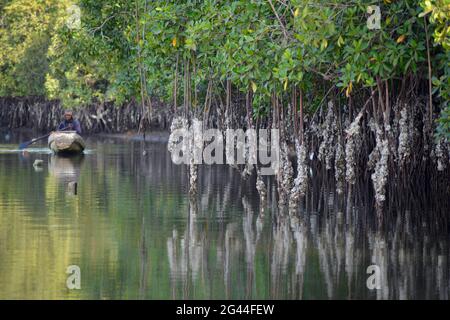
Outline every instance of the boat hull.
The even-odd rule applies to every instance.
[[[85,143],[82,137],[75,132],[55,132],[50,135],[48,141],[48,145],[51,150],[55,153],[60,154],[78,154],[83,152],[85,148]]]

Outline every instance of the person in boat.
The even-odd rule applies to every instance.
[[[58,131],[76,131],[76,133],[80,135],[81,133],[81,127],[80,122],[76,119],[74,119],[72,111],[67,110],[64,114],[64,121],[60,123],[59,128],[58,126]]]

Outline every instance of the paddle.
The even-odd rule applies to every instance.
[[[24,142],[19,145],[19,150],[25,149],[25,148],[34,143],[41,140],[46,138],[50,136],[53,133],[51,132],[43,136],[36,138],[33,139],[29,141]],[[70,127],[66,127],[60,130],[58,131],[63,131],[69,128]]]

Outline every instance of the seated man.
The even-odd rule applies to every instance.
[[[59,125],[58,130],[59,131],[75,131],[78,133],[76,134],[81,134],[81,126],[78,120],[74,119],[73,116],[73,112],[71,111],[65,111],[64,116],[64,121]]]

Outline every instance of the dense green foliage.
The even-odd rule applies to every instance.
[[[57,31],[54,27],[56,19],[58,18],[63,7],[63,1],[53,0],[43,0],[39,1],[31,0],[0,0],[0,96],[11,95],[45,95],[45,77],[48,70],[48,63],[47,53],[52,37]]]
[[[400,80],[412,78],[427,81],[428,69],[427,47],[429,47],[436,103],[445,115],[449,113],[449,4],[447,0],[405,1],[384,0],[380,1],[299,0],[285,1],[270,0],[200,1],[193,0],[177,1],[120,0],[104,1],[84,0],[74,1],[81,9],[81,28],[68,28],[66,8],[70,5],[69,1],[40,0],[3,0],[0,9],[3,17],[0,27],[0,95],[46,94],[49,98],[61,98],[64,104],[78,106],[95,101],[113,100],[119,103],[135,98],[145,102],[149,96],[156,96],[168,102],[187,95],[189,103],[194,107],[201,105],[206,98],[209,82],[217,96],[224,95],[225,80],[230,80],[234,88],[244,92],[253,91],[253,108],[258,114],[267,112],[272,93],[288,98],[294,88],[303,89],[308,102],[306,111],[316,109],[332,86],[340,88],[343,98],[359,94],[366,95],[386,80],[392,81],[391,89],[400,91]],[[368,5],[378,5],[381,10],[380,29],[368,30],[367,21],[373,13],[368,13]],[[448,126],[448,118],[441,123]]]
[[[450,47],[450,1],[446,0],[428,0],[420,2],[424,10],[419,16],[429,16],[431,22],[434,26],[434,31],[433,36],[436,44],[444,46],[445,52],[441,54],[440,64],[438,68],[444,71],[438,76],[433,77],[433,83],[436,91],[439,90],[439,96],[443,102],[441,116],[439,120],[438,133],[443,136],[450,137],[450,65],[449,53]]]

